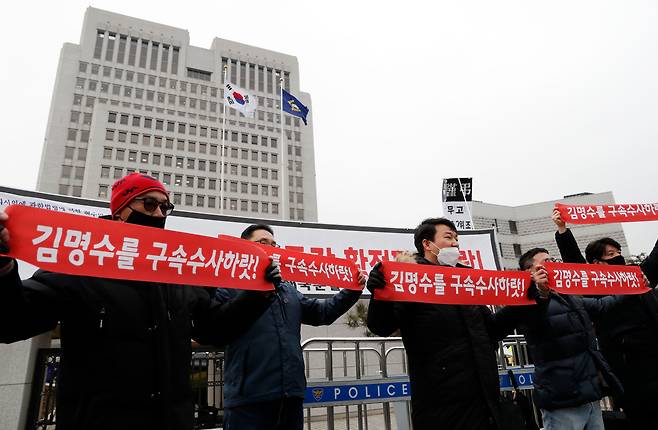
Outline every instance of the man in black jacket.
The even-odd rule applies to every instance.
[[[655,411],[654,399],[658,397],[658,323],[658,291],[654,290],[646,294],[632,296],[619,306],[594,321],[601,350],[615,373],[624,385],[624,396],[614,396],[616,404],[623,408],[634,429],[658,429],[658,415]],[[612,238],[603,238],[590,243],[586,249],[586,259],[582,255],[577,242],[571,231],[561,217],[559,211],[555,210],[551,216],[557,227],[555,238],[563,260],[568,263],[613,264],[625,264],[624,258],[621,254],[621,245]],[[651,286],[658,284],[658,242],[651,253],[640,265]]]
[[[218,304],[206,289],[197,287],[66,275],[38,270],[30,279],[20,280],[16,260],[0,256],[0,342],[10,343],[26,339],[54,329],[59,322],[61,329],[62,356],[57,385],[57,428],[68,430],[127,430],[148,429],[189,430],[193,428],[193,402],[190,385],[191,338],[203,343],[224,344],[241,335],[271,304],[271,293],[244,292],[230,302]],[[166,217],[173,209],[164,186],[153,178],[139,174],[132,174],[116,182],[112,190],[111,208],[112,218],[117,221],[164,228]],[[0,210],[0,248],[6,253],[11,242],[10,233],[2,224],[8,220],[8,215]],[[269,265],[266,276],[273,282],[280,280],[277,267]]]
[[[499,405],[499,380],[495,352],[498,340],[508,334],[496,324],[489,309],[485,306],[465,305],[446,305],[415,303],[399,303],[376,300],[373,293],[370,300],[367,320],[369,329],[379,336],[389,336],[399,328],[409,361],[409,373],[412,397],[412,422],[415,430],[486,430],[493,429],[508,430],[503,426]],[[415,230],[414,241],[417,253],[414,260],[419,264],[426,264],[458,266],[458,236],[454,223],[444,218],[425,219]],[[366,285],[372,293],[376,288],[384,288],[385,282],[381,271],[377,265],[372,271]]]
[[[550,258],[548,251],[542,248],[533,248],[522,255],[519,261],[520,269],[531,271],[533,276],[531,295],[538,301],[536,306],[508,306],[496,313],[495,317],[518,328],[525,336],[530,356],[535,364],[534,391],[534,402],[541,411],[545,430],[603,430],[603,420],[599,403],[603,395],[599,375],[618,392],[622,391],[621,385],[598,349],[591,320],[608,312],[629,297],[584,298],[580,296],[556,294],[548,289],[548,273],[542,264]]]

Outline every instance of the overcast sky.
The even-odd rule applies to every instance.
[[[474,176],[474,199],[500,204],[515,205],[553,199],[579,192],[613,191],[618,203],[658,202],[655,181],[658,150],[658,3],[654,1],[407,1],[403,2],[329,1],[97,1],[90,3],[69,0],[61,2],[6,2],[0,36],[3,43],[1,126],[2,135],[0,185],[34,190],[60,49],[65,42],[78,43],[85,7],[92,6],[189,30],[192,45],[208,48],[215,36],[294,55],[299,59],[301,90],[311,93],[313,105],[319,222],[400,227],[414,227],[422,218],[441,214],[441,178],[456,176]],[[624,224],[632,253],[650,250],[658,235],[658,222]]]

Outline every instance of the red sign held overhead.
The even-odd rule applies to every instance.
[[[591,224],[610,223],[651,221],[658,220],[658,203],[638,204],[608,204],[586,205],[568,205],[557,203],[555,207],[560,211],[561,218],[565,222],[575,224]]]

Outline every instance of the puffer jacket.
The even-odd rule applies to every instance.
[[[439,429],[468,430],[488,429],[497,427],[502,430],[499,402],[499,380],[495,353],[498,341],[511,331],[496,323],[491,312],[486,306],[468,305],[446,305],[379,301],[371,297],[368,312],[368,328],[374,333],[381,336],[389,336],[399,329],[407,353],[412,399],[412,417],[414,429],[419,430]],[[415,262],[419,264],[433,264],[421,256],[415,256]]]
[[[224,344],[241,335],[269,306],[271,300],[259,293],[244,292],[232,302],[219,305],[204,288],[85,277],[38,271],[29,279],[21,281],[15,263],[14,269],[0,278],[0,343],[10,343],[29,338],[51,330],[61,323],[61,361],[57,385],[57,428],[68,430],[152,429],[189,430],[193,428],[193,402],[190,383],[191,338],[203,343]]]
[[[298,291],[294,283],[284,281],[279,285],[275,299],[264,314],[254,323],[246,333],[227,345],[225,352],[224,381],[224,403],[227,408],[280,399],[286,397],[304,397],[306,385],[305,371],[301,345],[301,324],[317,326],[331,324],[354,305],[361,295],[361,291],[343,290],[328,299],[308,298]],[[236,290],[218,289],[216,297],[220,303],[229,302],[235,297]]]
[[[505,320],[507,324],[517,326],[520,332],[525,335],[529,352],[535,366],[534,387],[534,399],[537,407],[549,410],[577,406],[602,399],[602,388],[599,378],[599,371],[610,387],[618,393],[622,392],[621,384],[599,351],[591,320],[609,311],[628,298],[624,297],[584,298],[580,296],[562,295],[551,293],[548,299],[537,299],[538,304],[531,306],[508,306],[497,312],[495,318]]]

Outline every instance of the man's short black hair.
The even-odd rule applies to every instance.
[[[420,256],[424,255],[423,240],[433,241],[436,233],[436,225],[444,225],[456,233],[457,230],[453,222],[445,218],[429,218],[422,221],[416,228],[414,232],[414,244]]]
[[[601,258],[605,253],[606,246],[609,245],[615,248],[621,252],[622,247],[618,242],[611,238],[605,237],[592,242],[588,244],[585,250],[585,257],[588,263],[592,264],[596,260],[601,260]]]
[[[534,257],[538,254],[543,253],[549,254],[548,250],[544,248],[540,248],[536,247],[538,248],[533,248],[525,252],[519,259],[519,268],[522,270],[528,270],[532,265],[532,261]]]
[[[272,229],[269,225],[263,224],[253,224],[248,227],[242,232],[240,237],[243,239],[250,239],[254,232],[258,230],[263,230],[267,231],[271,234],[274,235],[274,233]]]

